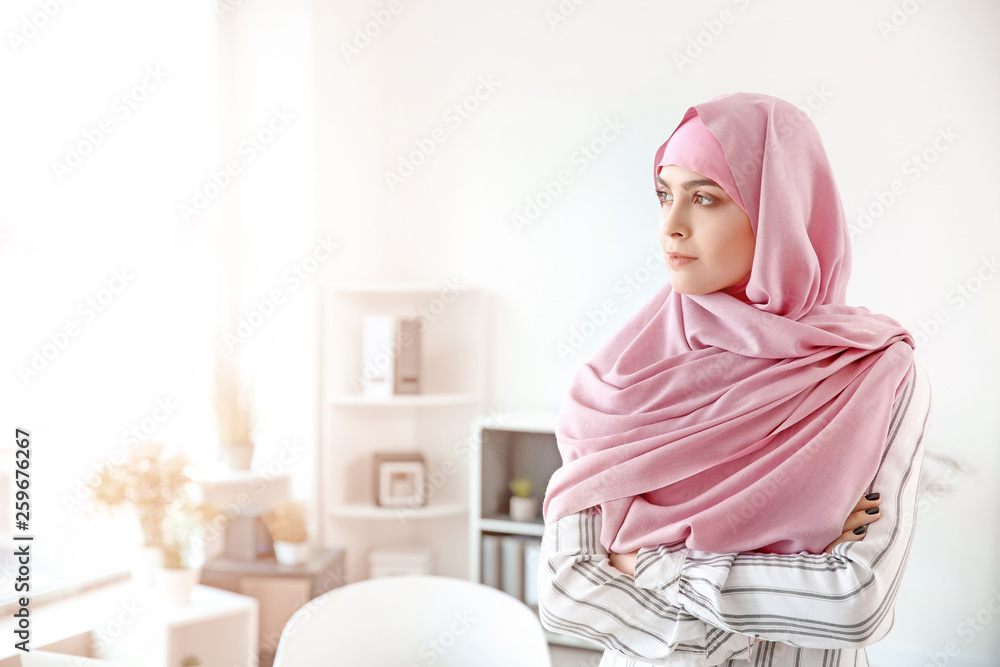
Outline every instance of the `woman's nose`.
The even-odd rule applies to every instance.
[[[661,234],[665,236],[669,236],[677,238],[683,238],[689,235],[689,227],[682,207],[675,205],[669,208],[664,208],[661,217]]]

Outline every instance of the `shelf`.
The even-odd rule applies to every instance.
[[[497,518],[484,518],[479,521],[481,531],[542,537],[544,533],[544,524],[540,520],[537,522],[530,522],[514,521],[509,519]]]
[[[367,407],[386,407],[390,406],[399,407],[422,406],[449,406],[476,405],[480,401],[477,393],[455,393],[453,394],[429,394],[395,395],[383,398],[375,398],[357,394],[339,394],[331,396],[327,400],[328,405],[334,406]]]
[[[463,503],[428,505],[423,507],[413,508],[403,507],[399,508],[389,507],[382,507],[371,504],[359,503],[353,503],[329,506],[326,511],[329,516],[341,518],[374,519],[387,519],[430,518],[465,515],[468,511],[468,505]]]

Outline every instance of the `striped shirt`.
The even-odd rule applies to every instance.
[[[672,667],[719,666],[869,667],[864,647],[882,640],[893,626],[893,603],[900,585],[912,540],[924,436],[930,404],[930,390],[925,371],[915,363],[911,378],[894,405],[886,446],[876,477],[868,489],[881,492],[880,518],[871,524],[863,540],[838,544],[829,554],[718,554],[689,549],[682,544],[639,549],[633,578],[610,565],[607,550],[600,544],[601,515],[592,509],[562,518],[545,526],[538,576],[541,621],[549,631],[592,640],[606,648],[599,667],[667,665]]]

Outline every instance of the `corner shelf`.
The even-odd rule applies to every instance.
[[[556,414],[534,412],[504,415],[500,418],[481,417],[475,421],[470,435],[472,455],[470,459],[469,557],[473,581],[483,583],[482,562],[482,540],[484,534],[533,538],[541,538],[544,534],[544,521],[540,518],[530,522],[512,520],[506,512],[507,480],[517,477],[527,477],[532,480],[539,509],[551,476],[562,463],[556,444],[555,433]],[[545,634],[549,644],[600,651],[604,648],[596,643],[572,636],[553,633],[546,630]]]
[[[467,435],[470,423],[484,410],[488,295],[482,289],[449,283],[359,282],[326,282],[317,290],[319,323],[317,432],[316,501],[321,543],[328,548],[344,547],[346,578],[351,581],[368,577],[368,552],[379,548],[433,541],[434,556],[433,573],[464,578],[468,577],[468,479],[466,461],[453,448]],[[382,397],[364,396],[359,390],[363,366],[363,322],[369,313],[420,318],[420,393]],[[426,465],[428,498],[425,506],[400,510],[375,505],[373,454],[406,451],[423,453]],[[428,532],[427,520],[435,522]]]

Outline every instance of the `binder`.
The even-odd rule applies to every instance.
[[[485,534],[482,537],[481,583],[498,589],[502,589],[501,573],[501,536]]]
[[[501,540],[502,563],[501,582],[503,591],[518,599],[523,601],[524,581],[524,563],[523,548],[524,538],[520,536],[503,536]]]

